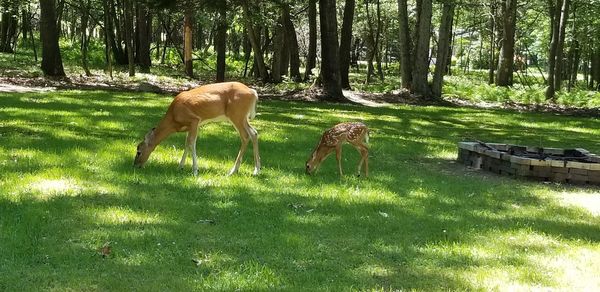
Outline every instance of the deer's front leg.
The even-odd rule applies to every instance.
[[[341,144],[340,144],[335,147],[336,154],[336,158],[338,165],[340,176],[343,176],[342,166],[341,163],[341,153],[342,149],[341,148]]]
[[[191,126],[190,124],[189,130],[187,136],[187,144],[191,146],[192,158],[193,165],[192,166],[194,176],[197,176],[198,172],[197,156],[196,147],[196,142],[198,133],[197,128],[198,130],[198,121],[194,122],[193,121]]]
[[[186,136],[186,138],[183,155],[179,163],[179,169],[183,169],[185,165],[185,161],[186,161],[188,155],[188,151],[190,147],[189,140],[189,132]]]

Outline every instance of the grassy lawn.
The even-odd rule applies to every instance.
[[[600,188],[547,184],[495,176],[470,170],[454,162],[457,142],[466,138],[552,147],[583,147],[599,154],[600,119],[462,108],[396,106],[385,108],[269,101],[259,102],[259,114],[253,122],[259,132],[263,171],[259,177],[251,177],[252,160],[249,152],[237,176],[225,177],[239,149],[239,139],[229,124],[209,124],[201,130],[198,142],[201,175],[192,177],[190,161],[183,172],[176,167],[183,149],[184,134],[173,135],[154,152],[145,168],[136,170],[132,166],[136,143],[161,117],[172,97],[137,93],[62,91],[46,93],[0,94],[0,290],[15,291],[48,290],[256,290],[275,289],[308,290],[522,290],[548,288],[581,291],[600,290]],[[304,175],[304,163],[324,128],[346,120],[363,120],[371,127],[370,160],[371,177],[367,179],[351,176],[360,155],[349,146],[344,151],[345,178],[338,178],[334,157],[330,157],[315,176]],[[113,252],[104,259],[97,250],[108,242]]]

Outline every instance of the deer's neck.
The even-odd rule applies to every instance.
[[[175,132],[171,122],[166,117],[162,119],[154,130],[154,133],[152,141],[151,140],[152,147],[156,147],[158,145],[165,139],[173,133]]]

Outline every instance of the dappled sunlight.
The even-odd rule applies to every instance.
[[[76,182],[72,179],[68,178],[62,178],[58,179],[41,179],[32,181],[22,192],[32,192],[38,194],[36,198],[40,200],[47,200],[53,197],[58,196],[74,196],[78,195],[82,192],[83,188]]]
[[[575,131],[581,118],[560,117],[568,128],[562,129],[553,115],[521,114],[504,111],[436,107],[395,106],[376,108],[331,104],[261,101],[257,118],[251,122],[258,130],[263,169],[259,176],[251,176],[254,164],[250,145],[238,174],[228,177],[241,143],[234,129],[227,123],[205,125],[198,134],[199,176],[193,177],[190,158],[182,171],[177,168],[184,148],[185,132],[169,136],[154,152],[143,169],[132,167],[137,142],[162,116],[173,96],[138,93],[59,91],[51,95],[35,93],[30,101],[10,95],[1,99],[7,122],[0,125],[0,189],[0,229],[0,248],[7,252],[0,259],[9,269],[0,280],[25,275],[28,280],[46,277],[49,269],[58,267],[69,277],[59,277],[62,283],[50,283],[58,289],[89,287],[107,279],[147,279],[139,288],[155,288],[161,290],[263,290],[278,289],[333,290],[358,289],[444,290],[498,289],[509,286],[524,290],[572,288],[593,289],[598,268],[598,214],[596,190],[505,178],[470,170],[456,163],[456,143],[468,136],[496,142],[516,141],[531,144],[540,143],[537,129],[520,127],[519,121],[555,127],[545,141],[581,141],[582,147],[594,148],[598,129],[581,123],[582,132]],[[314,176],[304,175],[304,164],[323,130],[340,121],[362,119],[371,127],[369,178],[355,176],[359,155],[349,146],[344,146],[342,164],[345,175],[340,178],[334,156],[329,157]],[[104,259],[97,251],[104,243],[110,243],[114,253]],[[135,283],[113,283],[117,287],[136,289]],[[580,285],[564,284],[579,278],[588,283]],[[99,285],[100,290],[114,287]]]
[[[161,217],[159,214],[146,212],[135,211],[125,207],[108,207],[108,208],[85,210],[88,212],[95,218],[97,224],[117,224],[115,225],[124,224],[161,224],[170,223],[166,219]]]
[[[586,210],[588,212],[594,216],[599,217],[600,215],[600,199],[599,192],[589,191],[574,190],[572,191],[564,191],[558,194],[558,197],[561,203],[565,206],[572,206]]]
[[[600,255],[600,249],[597,245],[594,247],[579,249],[565,249],[558,255],[552,257],[538,256],[534,256],[532,260],[536,260],[538,265],[545,265],[552,270],[551,276],[556,277],[556,282],[563,284],[565,288],[571,289],[574,291],[600,291],[600,279],[598,275],[600,272],[600,263],[596,260]]]

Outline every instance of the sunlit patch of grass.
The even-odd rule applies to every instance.
[[[81,187],[71,180],[67,179],[43,179],[32,182],[27,189],[35,193],[40,193],[39,198],[46,200],[50,197],[56,195],[76,195],[81,191]]]
[[[577,191],[573,191],[567,190],[561,193],[561,202],[568,206],[575,206],[587,211],[591,214],[595,216],[600,216],[600,203],[598,200],[598,192]]]
[[[529,289],[590,290],[598,286],[600,223],[596,207],[598,189],[591,186],[563,186],[497,176],[466,168],[454,162],[457,142],[465,139],[567,148],[581,147],[600,153],[598,139],[600,124],[596,119],[461,108],[398,106],[371,108],[350,105],[263,101],[258,104],[259,115],[251,123],[258,129],[263,170],[259,176],[252,177],[253,163],[250,146],[238,175],[226,176],[236,157],[241,140],[229,124],[209,124],[200,129],[198,143],[200,174],[194,178],[189,159],[183,170],[178,169],[186,134],[173,134],[158,147],[142,170],[131,167],[136,145],[163,115],[172,97],[153,94],[92,91],[59,91],[50,93],[0,94],[0,290],[321,290],[479,290]],[[304,175],[304,164],[325,129],[345,120],[362,120],[370,126],[370,178],[355,177],[360,156],[350,145],[343,148],[342,162],[345,175],[340,177],[334,156],[325,160],[316,175]],[[97,250],[108,243],[113,252],[103,258]]]

